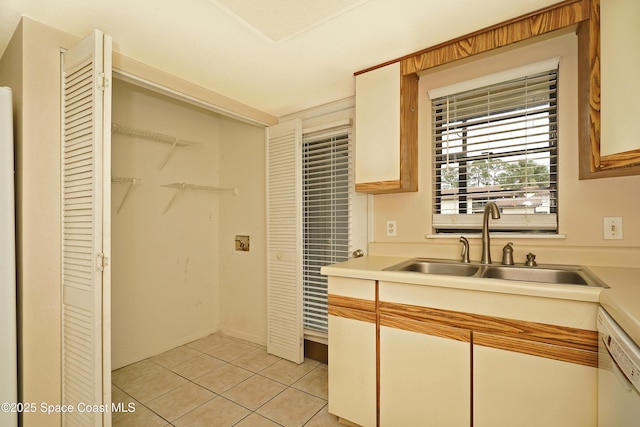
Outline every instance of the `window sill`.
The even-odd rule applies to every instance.
[[[522,233],[496,232],[491,232],[491,238],[510,239],[567,239],[567,234],[544,234]],[[444,239],[459,238],[461,235],[468,239],[482,239],[482,233],[457,234],[451,233],[443,233],[441,234],[426,234],[424,239]]]

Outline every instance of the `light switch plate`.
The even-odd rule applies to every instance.
[[[623,240],[623,224],[622,217],[603,217],[603,238],[606,240]]]

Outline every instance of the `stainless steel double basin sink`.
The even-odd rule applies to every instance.
[[[527,266],[523,264],[518,264],[511,266],[496,264],[463,263],[450,260],[439,259],[417,258],[386,268],[385,271],[400,271],[449,276],[487,278],[514,281],[522,281],[549,284],[564,284],[608,288],[608,286],[600,280],[587,269],[581,266],[563,265]]]

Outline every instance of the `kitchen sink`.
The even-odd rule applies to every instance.
[[[487,266],[481,277],[520,281],[525,281],[546,283],[583,285],[588,286],[589,284],[584,274],[581,274],[581,269],[572,267],[567,267],[562,269],[538,267],[531,267]]]
[[[565,265],[529,266],[522,264],[517,264],[513,266],[506,266],[498,264],[485,265],[477,263],[466,263],[440,259],[417,258],[389,267],[385,271],[398,271],[450,276],[486,278],[513,281],[522,281],[549,284],[562,284],[609,288],[606,284],[601,281],[583,266]]]
[[[461,263],[457,263],[452,261],[423,259],[416,259],[396,265],[385,270],[394,271],[409,271],[430,274],[469,277],[474,276],[480,269],[479,265]]]

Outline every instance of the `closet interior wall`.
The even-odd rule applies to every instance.
[[[220,259],[234,250],[234,241],[225,230],[231,227],[222,220],[231,216],[225,213],[233,207],[254,210],[260,209],[259,196],[251,200],[242,196],[246,186],[243,182],[229,182],[223,171],[241,170],[259,180],[258,187],[263,189],[262,176],[246,169],[241,157],[234,155],[237,146],[248,143],[259,146],[258,154],[246,151],[246,158],[259,157],[263,139],[263,129],[232,120],[114,78],[112,116],[113,123],[199,142],[196,146],[177,146],[164,166],[160,168],[172,145],[148,139],[112,133],[112,177],[134,177],[141,180],[130,189],[121,205],[129,186],[115,181],[112,185],[112,368],[116,369],[220,330],[222,307],[236,307],[240,317],[245,310],[241,295],[221,295],[222,270],[235,277],[234,267],[241,270],[253,267],[236,263],[230,269],[221,265]],[[164,212],[177,190],[162,185],[178,183],[238,188],[238,192],[180,191],[168,210]],[[246,327],[252,323],[241,318],[237,327],[232,320],[225,322],[234,333],[260,342],[261,337]],[[261,234],[260,225],[254,225],[251,218],[241,218],[231,228],[245,230],[249,227],[258,227],[256,233]],[[220,152],[226,153],[236,164],[225,164]]]

